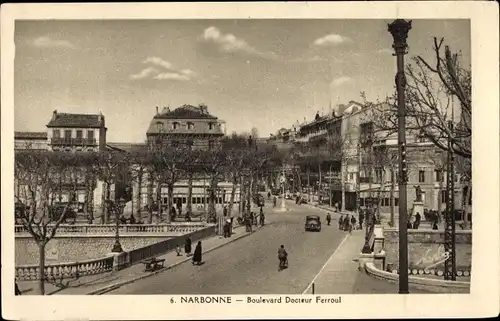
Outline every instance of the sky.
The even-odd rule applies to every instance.
[[[388,20],[349,20],[330,19],[296,20],[76,20],[15,21],[15,43],[16,47],[14,85],[15,131],[45,131],[53,111],[76,113],[104,113],[108,129],[107,142],[145,142],[148,127],[157,107],[168,106],[172,109],[185,104],[197,105],[205,102],[210,113],[225,121],[227,132],[249,132],[254,126],[261,137],[265,137],[283,127],[289,127],[298,121],[311,120],[317,112],[327,113],[331,107],[354,100],[362,102],[360,92],[364,91],[369,100],[383,99],[393,93],[396,62],[392,52],[392,37],[387,30]],[[443,37],[453,51],[461,51],[462,64],[470,66],[470,20],[414,20],[408,37],[409,51],[406,60],[419,54],[433,62],[433,37]]]

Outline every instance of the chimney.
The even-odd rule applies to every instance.
[[[52,120],[55,120],[57,117],[57,110],[54,110],[53,113]]]
[[[156,107],[156,115],[160,114],[159,113],[159,109],[157,105]]]

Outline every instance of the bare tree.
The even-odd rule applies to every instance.
[[[236,191],[236,188],[239,182],[243,175],[245,160],[248,154],[246,135],[240,135],[233,133],[232,135],[223,141],[223,147],[226,154],[227,155],[226,164],[227,169],[230,174],[230,178],[232,183],[232,187],[229,204],[228,213],[231,214],[233,209]],[[240,203],[242,200],[242,186],[240,186]]]
[[[76,193],[80,166],[77,159],[73,155],[54,153],[43,151],[25,151],[15,153],[15,178],[21,188],[21,195],[18,195],[18,200],[24,200],[22,207],[17,210],[17,216],[28,233],[33,237],[39,248],[39,273],[38,277],[40,294],[44,295],[46,277],[44,273],[45,261],[45,249],[47,244],[56,234],[58,228],[65,220],[69,212],[73,210],[71,196],[64,205],[55,203],[56,197],[64,189],[68,194]]]
[[[464,68],[459,61],[460,53],[453,53],[448,45],[442,50],[444,39],[434,38],[434,50],[435,60],[432,64],[420,56],[413,57],[413,64],[407,64],[406,71],[408,82],[406,88],[406,102],[407,126],[408,130],[425,137],[442,150],[448,151],[447,139],[452,139],[452,150],[456,155],[471,160],[471,117],[472,113],[471,96],[471,72],[470,67]],[[397,115],[396,96],[387,98],[385,103],[369,103],[362,92],[365,103],[377,110],[376,115],[377,126],[382,130],[387,130],[389,134],[397,130]],[[459,112],[459,119],[453,119],[452,115],[453,111]],[[455,123],[452,130],[449,125],[450,120]]]
[[[209,222],[214,222],[216,219],[216,212],[215,203],[218,185],[219,181],[224,177],[225,166],[226,162],[226,154],[220,145],[218,145],[213,148],[205,151],[202,151],[199,156],[199,160],[200,166],[208,178],[209,182],[209,204],[207,220]]]

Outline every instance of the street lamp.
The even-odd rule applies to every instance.
[[[121,246],[119,238],[119,223],[121,214],[123,214],[125,205],[126,203],[124,199],[120,198],[114,206],[116,222],[115,241],[114,245],[112,249],[112,252],[119,253],[123,252],[122,246]]]
[[[399,294],[409,294],[408,279],[408,257],[407,222],[408,218],[407,207],[407,180],[408,180],[405,148],[406,144],[405,104],[405,92],[406,80],[404,70],[404,56],[407,52],[407,41],[408,33],[411,28],[411,20],[398,19],[388,25],[388,31],[392,34],[394,42],[393,47],[397,61],[397,73],[395,79],[397,89],[398,131],[399,159],[399,253]]]

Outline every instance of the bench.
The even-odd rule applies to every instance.
[[[145,267],[145,271],[155,271],[160,268],[164,268],[165,259],[161,259],[151,258],[152,259],[142,260],[141,263],[143,263]]]

